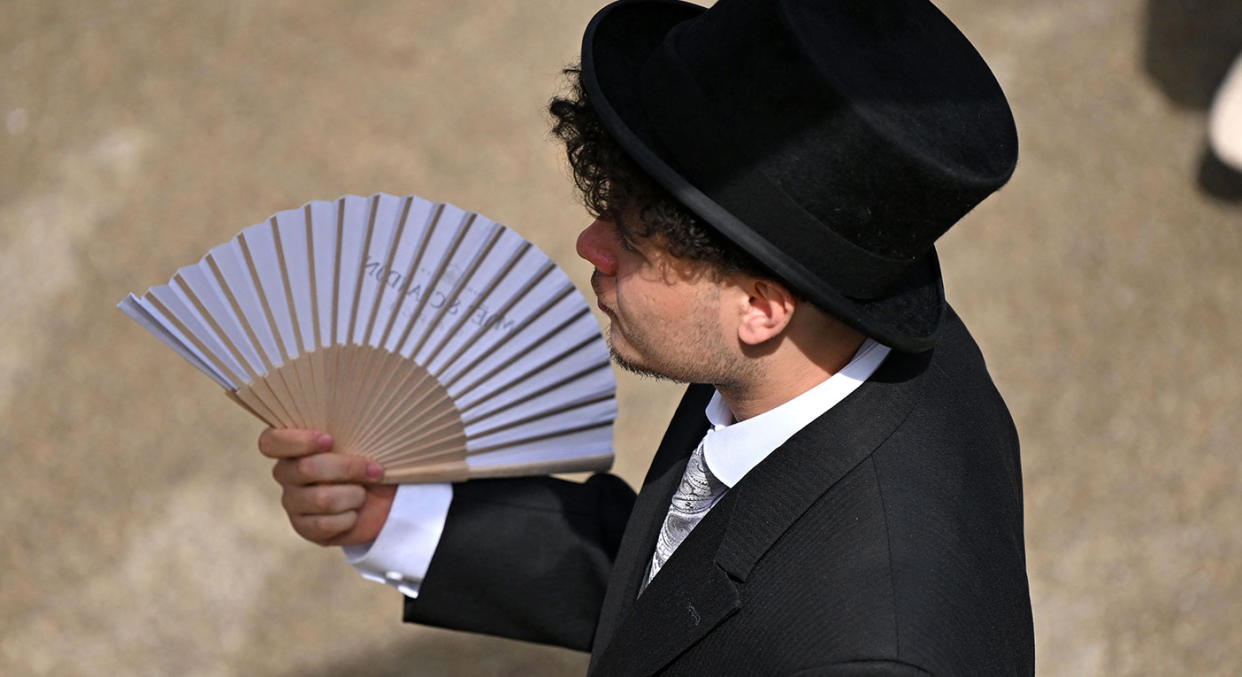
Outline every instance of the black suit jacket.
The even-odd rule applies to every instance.
[[[1021,482],[1016,431],[973,340],[951,311],[944,337],[933,351],[917,355],[893,353],[867,383],[783,444],[732,488],[684,541],[641,597],[636,596],[663,518],[690,453],[707,428],[703,411],[712,389],[693,385],[686,392],[637,497],[618,479],[602,474],[581,485],[543,477],[458,484],[445,531],[417,600],[406,600],[406,620],[591,650],[593,675],[907,675],[1031,675],[1034,670],[1033,631],[1024,559]]]

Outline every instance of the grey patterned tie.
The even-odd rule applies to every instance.
[[[673,496],[666,516],[644,581],[639,591],[640,595],[665,563],[694,527],[700,522],[727,487],[713,475],[704,460],[703,443],[700,443],[691,456],[678,488]]]

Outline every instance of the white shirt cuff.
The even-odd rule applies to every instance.
[[[398,487],[388,517],[377,538],[370,543],[343,547],[347,561],[354,566],[363,578],[395,587],[405,596],[416,597],[444,528],[452,495],[452,485],[447,483],[405,484]]]

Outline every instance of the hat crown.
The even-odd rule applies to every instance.
[[[1009,180],[1017,160],[1016,130],[1005,97],[987,65],[957,28],[926,0],[723,0],[694,20],[685,22],[669,34],[663,56],[679,59],[711,109],[706,114],[728,121],[719,127],[728,137],[715,141],[732,145],[756,171],[764,174],[821,223],[862,248],[884,256],[911,261],[928,252],[935,240],[976,204]],[[684,144],[661,136],[671,149]]]

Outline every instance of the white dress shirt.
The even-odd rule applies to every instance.
[[[738,423],[717,390],[704,411],[711,426],[703,442],[705,460],[712,473],[726,486],[733,487],[748,472],[798,431],[840,402],[871,376],[890,352],[890,348],[867,338],[847,365],[820,384],[775,408]],[[376,540],[369,544],[344,547],[346,558],[364,578],[393,586],[407,596],[416,597],[443,530],[452,496],[451,483],[400,485],[387,520]]]

